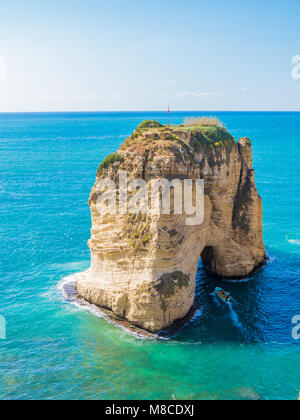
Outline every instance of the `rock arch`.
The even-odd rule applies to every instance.
[[[211,268],[212,272],[214,269],[213,265],[215,258],[215,254],[216,252],[213,246],[206,246],[202,251],[200,255],[203,264]]]
[[[256,190],[252,165],[252,152],[250,139],[241,139],[238,144],[231,140],[213,143],[212,148],[203,142],[203,130],[199,128],[198,134],[189,130],[152,128],[140,133],[136,133],[125,142],[118,152],[119,159],[111,159],[112,165],[103,165],[92,190],[89,203],[92,215],[92,234],[89,244],[91,255],[91,268],[77,278],[78,295],[90,302],[110,310],[133,324],[153,332],[161,330],[187,314],[194,302],[196,274],[200,255],[205,263],[209,264],[213,272],[224,277],[245,277],[265,260],[265,251],[262,238],[262,201]],[[99,193],[98,184],[101,179],[108,178],[116,180],[119,169],[126,169],[132,178],[142,178],[149,182],[154,178],[163,177],[169,179],[182,178],[197,179],[201,177],[205,179],[205,219],[200,226],[186,226],[186,215],[136,215],[112,216],[99,214],[96,204]]]

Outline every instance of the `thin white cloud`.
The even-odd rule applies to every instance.
[[[59,100],[64,98],[64,95],[62,94],[51,94],[47,93],[43,95],[43,98],[47,100]]]
[[[6,60],[4,56],[0,56],[0,79],[4,80],[5,78],[6,80],[7,74],[7,65]]]
[[[96,95],[94,92],[89,92],[89,93],[82,95],[81,95],[76,98],[81,99],[93,100],[96,99],[97,96]]]
[[[151,94],[152,96],[163,97],[167,97],[170,96],[166,93],[158,92],[152,92]]]
[[[207,98],[214,97],[222,96],[224,95],[223,93],[213,92],[198,92],[184,91],[186,92],[179,93],[175,95],[176,98],[195,97]]]
[[[165,85],[176,84],[176,81],[171,79],[167,79],[169,80],[163,80],[165,81],[159,80],[155,83],[158,85]]]
[[[246,87],[240,89],[245,92],[246,91],[248,91],[248,88],[244,88]]]
[[[116,91],[118,92],[114,92],[104,95],[103,98],[106,99],[112,99],[119,98],[121,96],[121,92],[120,92]]]

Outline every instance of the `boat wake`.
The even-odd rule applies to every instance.
[[[217,304],[222,306],[225,305],[228,307],[231,319],[235,327],[236,327],[241,330],[243,330],[243,326],[239,319],[239,317],[237,313],[233,307],[234,306],[232,305],[237,303],[237,301],[231,297],[231,302],[224,303],[220,302],[219,298],[217,297],[215,292],[211,293],[211,295],[212,297],[213,295],[214,300]]]
[[[227,303],[228,308],[229,307],[231,318],[234,324],[237,328],[242,329],[243,327],[240,321],[237,313],[233,308],[233,307],[232,303]]]

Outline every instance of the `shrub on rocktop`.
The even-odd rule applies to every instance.
[[[216,117],[206,117],[202,116],[204,117],[196,117],[185,118],[184,122],[184,126],[186,127],[197,126],[212,126],[222,128],[224,128],[224,124]]]
[[[140,130],[152,128],[159,128],[164,126],[157,121],[153,120],[144,120],[137,128],[137,130]]]

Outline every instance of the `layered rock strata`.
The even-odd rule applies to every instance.
[[[263,242],[262,201],[256,188],[252,163],[252,146],[249,138],[242,138],[237,142],[224,128],[204,126],[187,127],[181,126],[165,127],[153,122],[140,126],[125,142],[115,154],[111,155],[100,165],[89,201],[92,217],[92,230],[89,245],[91,253],[91,268],[80,276],[77,285],[78,294],[89,302],[108,309],[133,324],[152,332],[156,332],[171,325],[174,321],[184,317],[188,313],[194,302],[196,273],[200,256],[215,274],[228,278],[243,278],[263,263],[266,254]],[[186,223],[187,214],[141,214],[108,215],[101,212],[97,203],[102,192],[100,187],[102,179],[112,179],[119,186],[119,171],[127,171],[129,181],[133,179],[144,179],[148,185],[155,179],[204,179],[205,193],[205,208],[203,224],[189,227]]]

